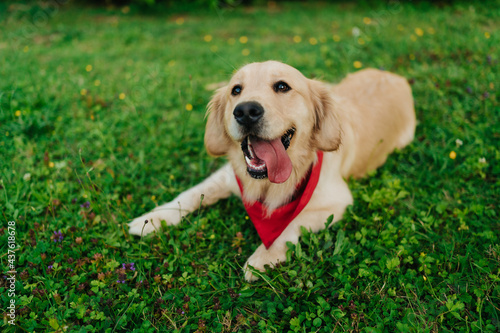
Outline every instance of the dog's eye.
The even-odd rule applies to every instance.
[[[292,89],[291,88],[287,83],[286,83],[282,81],[278,81],[280,82],[275,83],[273,87],[276,92],[286,92]]]
[[[231,94],[234,96],[239,95],[241,93],[242,89],[241,85],[235,85],[232,89]]]

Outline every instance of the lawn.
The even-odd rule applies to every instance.
[[[206,332],[496,332],[500,331],[500,115],[498,101],[500,40],[498,3],[440,5],[384,3],[378,5],[281,3],[253,7],[183,8],[140,11],[135,7],[78,7],[52,3],[0,4],[0,163],[1,261],[4,277],[0,282],[4,332],[24,331],[93,332],[133,331]],[[304,231],[299,244],[290,246],[287,263],[265,273],[260,281],[245,283],[241,267],[261,242],[237,198],[231,198],[189,216],[180,226],[140,239],[127,234],[127,222],[166,201],[203,179],[225,162],[208,156],[203,145],[204,117],[212,85],[228,79],[234,70],[247,62],[278,59],[300,69],[306,76],[333,82],[360,68],[382,68],[407,77],[412,86],[419,124],[413,144],[391,155],[385,165],[364,179],[348,181],[355,200],[342,221],[315,235]],[[9,305],[15,301],[13,326]]]

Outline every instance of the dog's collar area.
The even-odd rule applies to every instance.
[[[282,233],[286,228],[305,207],[309,202],[314,192],[319,180],[323,158],[323,151],[317,151],[317,162],[313,164],[306,176],[298,183],[292,201],[274,210],[268,215],[267,209],[263,203],[259,201],[249,203],[244,200],[243,203],[248,214],[266,248],[269,248],[273,243]],[[243,198],[244,198],[244,191],[243,184],[236,175],[236,179]]]
[[[257,179],[264,179],[268,177],[268,171],[266,163],[263,159],[259,158],[254,149],[251,142],[260,141],[266,141],[256,137],[250,135],[245,137],[241,144],[241,148],[247,165],[247,171],[252,178]],[[280,139],[285,151],[289,148],[292,139],[295,133],[296,129],[292,127],[283,134]]]

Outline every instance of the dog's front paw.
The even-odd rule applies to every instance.
[[[245,279],[249,282],[255,281],[259,279],[259,275],[258,271],[263,272],[265,271],[265,265],[268,265],[272,268],[281,262],[286,262],[286,247],[279,246],[278,244],[273,244],[268,250],[262,243],[253,254],[249,258],[245,264],[243,268],[245,275]],[[255,269],[253,270],[248,266],[251,266]]]
[[[178,224],[181,220],[181,216],[178,210],[168,210],[164,210],[152,211],[140,217],[136,218],[129,223],[129,233],[133,235],[146,235],[152,232],[157,231],[161,229],[161,221],[165,221],[167,225],[174,225]]]

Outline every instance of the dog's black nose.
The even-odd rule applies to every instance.
[[[253,125],[259,121],[262,117],[264,113],[264,108],[259,103],[255,102],[244,102],[237,105],[234,110],[233,114],[236,120],[239,124],[247,127]]]

